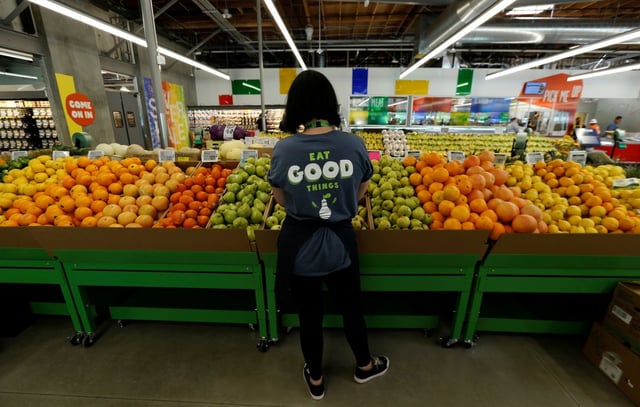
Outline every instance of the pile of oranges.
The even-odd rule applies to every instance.
[[[86,157],[67,157],[60,166],[57,183],[43,183],[43,190],[30,195],[20,195],[13,202],[10,208],[3,211],[2,215],[4,219],[0,226],[41,226],[45,225],[93,227],[151,227],[170,204],[169,197],[186,178],[182,170],[172,162],[164,162],[160,165],[154,160],[148,160],[143,163],[140,158],[132,157],[117,161],[106,158],[91,160]]]
[[[210,168],[201,167],[197,169],[186,169],[189,176],[185,178],[183,183],[179,184],[175,192],[171,194],[169,199],[171,204],[169,211],[154,227],[173,228],[177,227],[190,228],[198,228],[206,226],[213,211],[216,207],[226,184],[226,178],[233,170],[224,168],[217,163]]]
[[[491,239],[496,239],[502,234],[508,232],[533,233],[543,233],[547,231],[547,225],[542,219],[542,210],[529,201],[523,198],[519,187],[509,187],[505,184],[509,175],[506,170],[493,166],[494,154],[489,151],[484,151],[478,155],[469,155],[463,162],[457,161],[447,162],[441,154],[435,152],[423,153],[419,160],[408,155],[402,163],[409,172],[409,183],[414,186],[416,194],[424,210],[433,219],[429,229],[470,230],[481,229],[490,231]]]

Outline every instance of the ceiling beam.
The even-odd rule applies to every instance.
[[[17,5],[12,12],[8,14],[6,18],[1,22],[0,23],[1,24],[5,26],[9,26],[11,22],[12,21],[17,17],[29,6],[29,2],[27,1],[23,1],[23,2]]]

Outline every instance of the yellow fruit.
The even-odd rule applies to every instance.
[[[573,205],[572,205],[568,207],[566,211],[566,215],[570,217],[571,216],[576,216],[581,217],[582,212],[579,206]]]
[[[617,230],[619,227],[619,223],[618,219],[615,218],[610,216],[606,216],[608,217],[603,218],[601,224],[601,226],[603,226],[610,232]]]

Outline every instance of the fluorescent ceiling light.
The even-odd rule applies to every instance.
[[[33,62],[33,55],[29,54],[4,48],[0,48],[0,56],[4,56],[12,58],[26,61],[31,62]]]
[[[635,70],[640,69],[640,63],[635,63],[637,64],[633,64],[616,67],[614,68],[602,69],[581,74],[574,75],[567,78],[567,81],[572,81],[591,78],[601,76],[613,74]]]
[[[498,3],[491,7],[471,22],[467,24],[463,28],[431,51],[417,62],[400,74],[399,78],[402,79],[410,74],[429,60],[434,58],[453,44],[483,24],[508,6],[517,0],[501,0]]]
[[[146,48],[147,46],[146,40],[129,32],[118,28],[105,22],[77,11],[72,8],[54,2],[50,0],[28,0],[30,2],[90,26]],[[204,71],[230,81],[230,76],[191,59],[183,56],[177,53],[162,47],[158,47],[159,53],[200,69]]]
[[[261,92],[261,89],[255,86],[245,82],[242,82],[242,85],[248,88],[255,90],[259,92]]]
[[[358,104],[357,106],[361,106],[369,101],[371,99],[368,97],[364,99],[359,103]]]
[[[549,10],[553,10],[554,6],[553,4],[548,4],[546,5],[538,5],[528,6],[516,7],[506,13],[508,15],[536,15],[540,14],[545,11]]]
[[[389,107],[398,105],[407,103],[408,101],[406,100],[402,100],[404,101],[401,101],[386,105]]]
[[[626,42],[640,37],[640,29],[636,29],[612,36],[596,42],[570,49],[568,51],[537,60],[532,61],[500,71],[486,75],[484,80],[489,80],[505,76],[528,69],[585,53],[617,44]]]
[[[39,78],[38,77],[30,75],[19,74],[7,72],[0,71],[0,75],[13,77],[29,79],[37,80]]]
[[[299,63],[303,70],[307,70],[308,69],[301,56],[288,30],[272,0],[263,0],[273,19],[276,23],[281,32],[289,46],[291,50],[294,54]]]

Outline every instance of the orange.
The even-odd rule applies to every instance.
[[[100,200],[93,200],[91,203],[90,207],[92,211],[96,214],[103,211],[103,210],[107,205],[106,201]]]
[[[426,153],[423,153],[420,159],[425,161],[427,165],[433,166],[439,164],[444,161],[444,160],[443,156],[436,152],[430,152]]]
[[[456,205],[452,202],[447,200],[443,200],[438,206],[438,210],[441,214],[445,216],[449,216]]]
[[[473,186],[468,176],[464,175],[465,178],[461,178],[457,181],[457,185],[459,190],[461,194],[467,195],[468,194],[473,190]]]
[[[119,182],[114,182],[110,184],[109,183],[108,188],[109,192],[113,194],[121,194],[123,190],[123,185]],[[126,184],[129,185],[131,184]]]
[[[50,196],[46,195],[39,195],[35,200],[35,205],[41,209],[44,210],[55,203],[54,199]]]
[[[454,202],[457,201],[460,196],[460,191],[456,185],[454,184],[449,184],[444,187],[443,192],[443,197],[446,201],[447,200]]]
[[[194,218],[186,218],[183,223],[182,226],[185,228],[192,228],[195,226],[197,226],[197,220]]]
[[[502,222],[509,222],[515,218],[519,213],[519,209],[517,205],[511,202],[498,202],[495,208],[495,211],[498,216],[498,219]]]
[[[472,211],[479,214],[487,210],[487,204],[485,200],[480,198],[475,198],[477,199],[472,200],[469,204],[471,211]]]
[[[153,226],[154,220],[152,216],[144,214],[140,215],[136,218],[135,222],[143,227],[147,228]]]
[[[524,214],[519,214],[513,219],[511,224],[513,228],[516,233],[532,233],[537,230],[538,226],[538,221],[533,216]]]
[[[422,183],[422,177],[419,173],[415,172],[409,176],[409,181],[411,185],[416,186],[421,185]]]
[[[154,197],[153,198],[151,204],[159,211],[163,211],[167,209],[169,206],[169,199],[165,196],[159,195]]]
[[[475,225],[476,229],[487,230],[491,230],[493,229],[494,221],[488,216],[484,215],[480,215],[478,219],[476,220]]]
[[[103,214],[97,221],[96,226],[99,227],[109,227],[112,225],[117,223],[117,221],[114,217],[108,216],[104,216]]]
[[[58,205],[64,212],[69,213],[73,213],[75,209],[75,200],[69,196],[62,196],[58,203]]]
[[[425,190],[422,190],[417,193],[418,200],[419,200],[421,204],[423,204],[428,201],[431,200],[431,194],[429,191]]]
[[[438,168],[434,170],[433,175],[433,179],[436,183],[437,182],[443,183],[448,180],[449,176],[449,171],[445,168]]]
[[[470,174],[468,178],[472,185],[473,189],[481,189],[485,188],[486,184],[486,180],[484,176],[483,177],[480,173],[476,173],[474,174]]]
[[[451,217],[456,219],[460,221],[462,224],[462,222],[466,222],[469,218],[470,216],[470,212],[469,208],[463,205],[456,205],[451,211]]]
[[[500,236],[506,232],[504,225],[498,222],[494,223],[490,234],[490,238],[493,240],[497,240]]]
[[[443,229],[448,230],[462,230],[462,225],[461,223],[458,219],[451,217],[445,220],[443,224]]]
[[[464,161],[463,162],[464,168],[468,169],[469,168],[476,166],[480,166],[481,162],[480,158],[479,157],[474,155],[469,155],[471,156],[466,157]]]
[[[417,163],[417,159],[413,156],[409,155],[407,155],[403,160],[402,162],[405,167],[413,166]]]
[[[82,220],[93,215],[93,211],[88,207],[78,207],[77,209],[76,207],[74,214],[75,218],[82,221]]]
[[[432,201],[427,201],[422,205],[424,212],[430,214],[436,211],[437,211],[437,207],[435,203]]]

